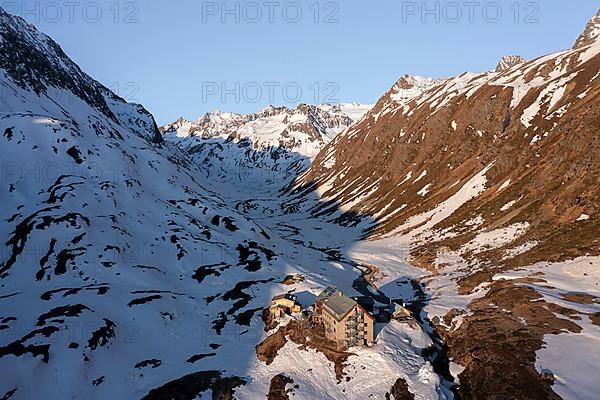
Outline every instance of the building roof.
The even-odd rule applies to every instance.
[[[323,300],[323,306],[324,310],[338,321],[338,322],[342,320],[351,310],[357,306],[357,302],[351,298],[339,291],[336,292],[336,293]]]
[[[287,293],[285,294],[277,295],[272,298],[272,301],[280,300],[285,299],[290,300],[295,302],[297,300],[297,296]]]
[[[335,287],[333,286],[329,286],[321,292],[316,298],[316,302],[322,302],[326,299],[339,292],[342,293]]]

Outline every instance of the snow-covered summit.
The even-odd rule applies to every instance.
[[[271,147],[282,147],[288,150],[310,157],[314,156],[322,147],[338,134],[344,131],[369,110],[371,106],[354,103],[336,105],[324,104],[318,105],[300,104],[294,109],[269,105],[258,113],[248,114],[226,113],[215,111],[206,114],[194,122],[182,118],[159,129],[167,139],[183,138],[192,139],[196,141],[219,137],[224,140],[231,139],[242,140],[247,139],[251,141],[255,149],[260,150]]]
[[[495,72],[503,72],[517,65],[524,63],[526,60],[522,57],[518,55],[510,55],[502,57],[495,69]]]
[[[405,74],[393,86],[390,93],[392,100],[401,103],[403,103],[421,94],[437,84],[440,80],[424,77]]]
[[[573,47],[573,49],[578,49],[595,43],[599,41],[600,35],[600,9],[597,14],[588,22],[584,31],[578,38]]]

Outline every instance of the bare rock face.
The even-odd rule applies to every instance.
[[[436,273],[447,274],[445,267],[456,268],[455,280],[460,295],[471,294],[482,283],[490,288],[484,300],[471,302],[468,307],[471,313],[455,331],[445,327],[439,328],[449,347],[449,355],[467,368],[459,375],[461,398],[556,398],[548,381],[541,378],[534,365],[536,352],[541,348],[543,335],[563,331],[578,332],[577,324],[566,324],[538,308],[537,295],[510,282],[498,283],[491,278],[501,272],[546,261],[556,262],[600,253],[600,205],[596,200],[600,195],[600,48],[594,44],[598,36],[598,19],[596,15],[573,49],[526,62],[516,57],[503,59],[496,71],[480,74],[468,73],[432,83],[410,96],[394,96],[410,79],[403,79],[385,94],[365,117],[321,151],[308,171],[297,179],[293,191],[300,193],[307,188],[318,190],[323,203],[312,208],[313,214],[341,223],[355,224],[360,220],[369,238],[393,237],[399,242],[410,243],[412,263]],[[506,230],[506,241],[494,243],[485,240],[485,233]],[[539,320],[541,329],[524,329],[515,315],[531,321]],[[495,313],[494,307],[502,310],[501,300],[511,307],[511,313]],[[499,395],[481,396],[482,386]],[[448,265],[439,254],[456,256]],[[555,313],[569,316],[569,309],[555,309]]]
[[[386,400],[414,400],[414,394],[410,392],[406,380],[402,378],[398,378],[394,385],[392,387],[389,393],[386,394]]]
[[[293,379],[282,374],[278,374],[271,379],[271,384],[267,396],[267,400],[289,400],[290,398],[289,394],[294,391],[291,389],[286,389],[286,386],[294,383]]]
[[[600,10],[588,23],[583,33],[579,37],[575,43],[572,49],[579,49],[586,46],[596,43],[599,39],[600,35]]]
[[[517,65],[521,64],[525,62],[525,60],[523,57],[516,55],[511,55],[507,56],[504,56],[499,62],[495,70],[497,72],[503,72]]]
[[[361,121],[336,138],[319,153],[310,169],[296,181],[296,190],[315,186],[325,201],[312,210],[314,214],[328,213],[328,202],[335,202],[343,212],[331,209],[330,218],[337,221],[355,221],[358,215],[377,221],[367,229],[370,237],[393,234],[402,235],[415,245],[413,255],[424,255],[431,246],[448,246],[455,249],[472,240],[477,230],[498,228],[518,223],[526,225],[527,234],[511,245],[519,245],[534,239],[538,245],[517,256],[502,256],[509,246],[493,251],[479,252],[478,257],[496,265],[521,264],[553,258],[560,259],[576,254],[600,253],[600,246],[593,239],[600,228],[594,221],[600,213],[600,207],[592,199],[600,195],[597,179],[600,173],[600,160],[596,157],[600,149],[600,78],[600,53],[593,47],[562,52],[528,62],[515,58],[505,59],[502,67],[517,63],[504,73],[464,74],[440,81],[431,80],[421,93],[409,98],[394,98],[400,87],[408,87],[411,80],[405,77],[390,89]],[[569,240],[558,240],[558,235],[568,236]],[[468,285],[477,285],[479,281],[473,279]],[[588,219],[578,220],[584,213]]]

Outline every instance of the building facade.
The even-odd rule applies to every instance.
[[[337,289],[332,287],[327,287],[317,298],[315,305],[316,311],[320,315],[322,323],[325,329],[325,334],[326,338],[336,343],[338,348],[347,348],[364,345],[371,345],[374,340],[374,319],[372,315],[355,300],[347,296]]]
[[[289,315],[293,313],[297,313],[301,311],[301,305],[297,301],[297,297],[293,295],[289,294],[284,294],[273,297],[271,305],[269,309],[272,317],[279,318],[285,315]]]

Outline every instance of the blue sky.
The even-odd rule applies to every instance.
[[[153,0],[131,1],[20,1],[0,1],[5,10],[22,16],[55,39],[85,71],[127,99],[142,103],[154,114],[160,125],[182,116],[192,119],[215,109],[237,112],[255,112],[272,102],[278,105],[293,105],[298,102],[374,102],[404,73],[442,78],[466,71],[478,72],[492,69],[503,54],[519,54],[528,59],[570,47],[599,6],[595,1],[511,1],[404,2],[399,0],[287,1],[220,1],[178,0],[170,2]]]

